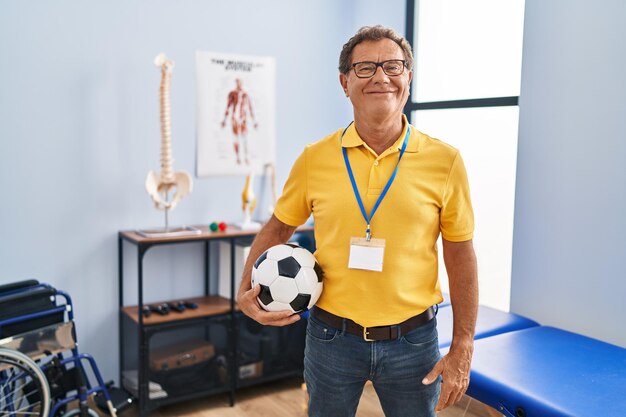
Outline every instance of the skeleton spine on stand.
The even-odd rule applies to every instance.
[[[168,217],[168,212],[176,207],[181,199],[192,191],[192,179],[190,174],[185,171],[174,172],[172,166],[171,123],[171,110],[170,97],[173,62],[167,59],[165,55],[161,53],[155,59],[155,65],[161,68],[160,97],[161,155],[160,161],[161,169],[160,174],[150,170],[147,176],[145,186],[157,209],[165,211],[165,232],[169,232]]]

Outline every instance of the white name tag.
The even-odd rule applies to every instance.
[[[350,243],[350,251],[348,269],[355,269],[368,270],[380,272],[383,270],[383,263],[385,243],[385,239],[376,239],[372,238],[369,242],[364,238],[352,237]]]

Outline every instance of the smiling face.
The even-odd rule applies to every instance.
[[[375,74],[370,78],[358,78],[352,69],[346,74],[340,74],[340,81],[346,95],[351,100],[354,110],[355,118],[362,117],[372,120],[386,119],[390,117],[400,116],[409,94],[409,86],[412,76],[412,72],[405,68],[404,72],[397,76],[389,76],[385,74],[381,67],[378,67]],[[396,59],[404,60],[403,52],[399,45],[391,39],[386,38],[376,41],[364,41],[356,45],[353,50],[351,63],[366,61],[377,62]]]

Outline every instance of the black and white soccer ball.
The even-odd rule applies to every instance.
[[[297,245],[288,243],[273,246],[262,254],[255,262],[252,272],[252,289],[260,284],[261,290],[257,298],[262,308],[268,311],[281,311],[290,310],[295,313],[311,308],[317,301],[323,289],[323,272],[312,253]]]

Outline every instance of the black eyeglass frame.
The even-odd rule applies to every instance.
[[[379,66],[382,70],[387,76],[398,76],[402,74],[407,67],[406,60],[396,59],[390,59],[392,60],[387,60],[379,62],[369,61],[362,61],[351,64],[351,68],[354,72],[356,77],[361,78],[372,78],[376,73]],[[360,76],[357,72],[355,67],[360,64],[375,64],[374,72],[369,76]],[[385,69],[384,65],[389,62],[401,62],[403,69],[401,73],[395,74],[389,74]]]

